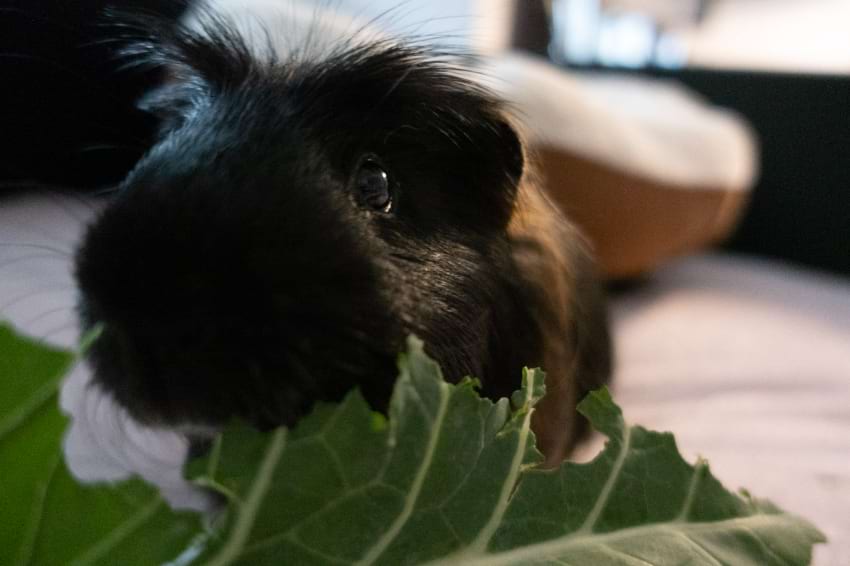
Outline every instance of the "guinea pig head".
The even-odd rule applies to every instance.
[[[418,48],[388,42],[343,45],[321,57],[260,55],[224,22],[208,22],[202,31],[160,31],[156,41],[139,44],[136,55],[168,67],[172,81],[145,98],[145,106],[162,117],[162,135],[89,228],[75,258],[82,326],[102,325],[102,332],[87,354],[97,383],[140,420],[161,423],[220,423],[236,416],[263,426],[293,423],[318,400],[336,400],[356,386],[377,409],[386,405],[396,373],[396,357],[409,333],[419,334],[451,380],[479,371],[490,350],[493,319],[497,318],[508,259],[506,234],[523,168],[523,149],[496,101],[446,61]]]

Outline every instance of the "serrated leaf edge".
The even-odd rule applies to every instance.
[[[750,532],[750,523],[760,524],[769,517],[771,522],[781,521],[789,523],[789,527],[808,528],[816,534],[814,542],[823,542],[823,534],[803,520],[788,514],[770,514],[762,512],[747,516],[713,522],[687,522],[698,487],[708,469],[707,462],[701,458],[696,461],[682,509],[673,521],[631,527],[608,533],[594,533],[593,528],[604,510],[620,475],[631,445],[632,426],[624,426],[620,449],[612,471],[593,507],[579,528],[560,537],[514,549],[490,554],[479,543],[474,547],[469,546],[456,553],[428,562],[426,566],[505,566],[526,564],[531,561],[556,560],[565,552],[583,545],[603,545],[634,536],[641,537],[665,531],[672,535],[684,537],[697,552],[708,559],[711,566],[720,566],[720,562],[687,534],[693,531],[722,531],[739,525]],[[495,522],[497,528],[505,511]],[[521,481],[521,476],[515,479],[514,483]],[[761,540],[752,530],[753,536]],[[605,547],[621,554],[618,550]]]
[[[525,410],[523,421],[518,438],[517,447],[513,457],[509,473],[502,486],[498,500],[488,521],[476,537],[461,553],[477,554],[484,552],[498,528],[504,515],[507,510],[510,500],[522,471],[522,462],[531,436],[530,431],[531,417],[533,413],[532,403],[539,373],[537,370],[530,370],[524,369],[526,380],[526,394],[522,410]]]

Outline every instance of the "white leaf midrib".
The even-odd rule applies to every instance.
[[[81,555],[67,564],[71,566],[86,566],[97,563],[101,558],[116,547],[155,514],[164,504],[160,497],[156,497],[125,521],[117,526]]]
[[[581,535],[593,532],[595,525],[605,508],[621,473],[630,449],[631,439],[631,427],[625,426],[624,430],[619,453],[609,476],[591,510],[588,514],[583,523],[573,534],[573,536]]]
[[[602,534],[589,533],[578,536],[567,536],[502,552],[482,555],[459,562],[451,558],[434,561],[430,565],[455,566],[461,564],[465,566],[509,566],[525,564],[531,561],[567,557],[566,553],[582,547],[591,548],[598,546],[605,546],[632,538],[641,538],[666,532],[675,536],[682,536],[692,540],[692,535],[730,532],[735,529],[751,529],[755,527],[779,527],[782,522],[788,529],[799,525],[800,520],[790,515],[761,513],[748,516],[712,522],[690,523],[677,522],[653,523]]]
[[[32,558],[44,518],[44,511],[48,493],[52,485],[57,471],[60,467],[62,460],[62,455],[60,451],[56,455],[45,480],[37,486],[36,494],[32,504],[32,513],[29,519],[29,524],[23,535],[21,545],[19,549],[19,558],[16,563],[20,565],[28,566],[32,564]]]
[[[526,412],[518,437],[517,446],[511,464],[508,475],[503,483],[498,500],[490,517],[477,536],[462,553],[479,554],[485,551],[492,537],[498,528],[507,509],[510,498],[521,472],[521,464],[526,451],[529,436],[531,417],[533,410],[530,406],[532,399],[537,376],[537,372],[529,372],[525,401]]]
[[[219,553],[208,562],[206,566],[225,566],[237,558],[242,551],[249,537],[264,496],[267,492],[276,468],[286,444],[287,428],[278,428],[273,434],[257,472],[248,491],[248,495],[238,509],[236,522],[229,537]]]
[[[56,397],[59,385],[64,376],[64,372],[60,372],[59,375],[47,381],[31,393],[27,399],[20,403],[11,411],[5,415],[0,420],[0,439],[2,439],[16,430],[26,422],[28,418],[35,414],[38,410]]]
[[[382,536],[365,554],[355,565],[359,566],[368,566],[374,563],[386,550],[398,535],[412,514],[433,460],[438,442],[441,435],[443,422],[447,412],[449,397],[449,386],[444,382],[439,383],[440,402],[437,413],[433,421],[430,435],[424,456],[406,497],[404,505],[401,512]]]

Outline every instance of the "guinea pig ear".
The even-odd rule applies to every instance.
[[[197,104],[200,93],[198,87],[179,80],[173,80],[151,90],[141,97],[136,104],[139,109],[155,116],[160,122],[159,128],[161,133],[166,133],[179,127]]]
[[[490,214],[500,227],[506,226],[512,217],[519,186],[523,176],[525,165],[525,151],[523,142],[517,132],[505,116],[498,114],[484,121],[482,129],[470,139],[478,155],[475,160],[476,166],[474,175],[479,176],[479,183],[483,182],[482,188],[490,193],[492,191],[496,193],[498,200],[495,209],[491,210]]]
[[[501,148],[500,154],[502,158],[502,173],[510,186],[512,186],[515,192],[522,178],[525,165],[525,152],[524,145],[515,129],[511,124],[508,119],[503,116],[496,120],[495,129]]]
[[[163,84],[144,95],[136,105],[141,109],[162,119],[162,129],[166,131],[180,125],[191,112],[212,94],[241,85],[259,66],[249,45],[234,22],[216,13],[210,6],[201,5],[190,23],[177,23],[148,12],[134,12],[117,9],[108,10],[108,14],[126,44],[117,53],[127,69],[139,68],[161,73],[164,78]]]

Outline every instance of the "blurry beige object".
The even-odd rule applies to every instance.
[[[534,57],[508,53],[492,59],[488,70],[490,84],[512,103],[520,121],[527,127],[527,135],[550,194],[592,240],[604,272],[612,278],[636,276],[677,255],[709,245],[728,236],[747,201],[757,170],[756,142],[749,128],[737,115],[708,105],[691,92],[673,83],[631,77],[569,72]]]
[[[713,2],[700,26],[677,35],[688,53],[688,65],[703,67],[803,73],[825,73],[850,74],[850,0],[776,0],[764,1],[742,0],[718,0]]]

